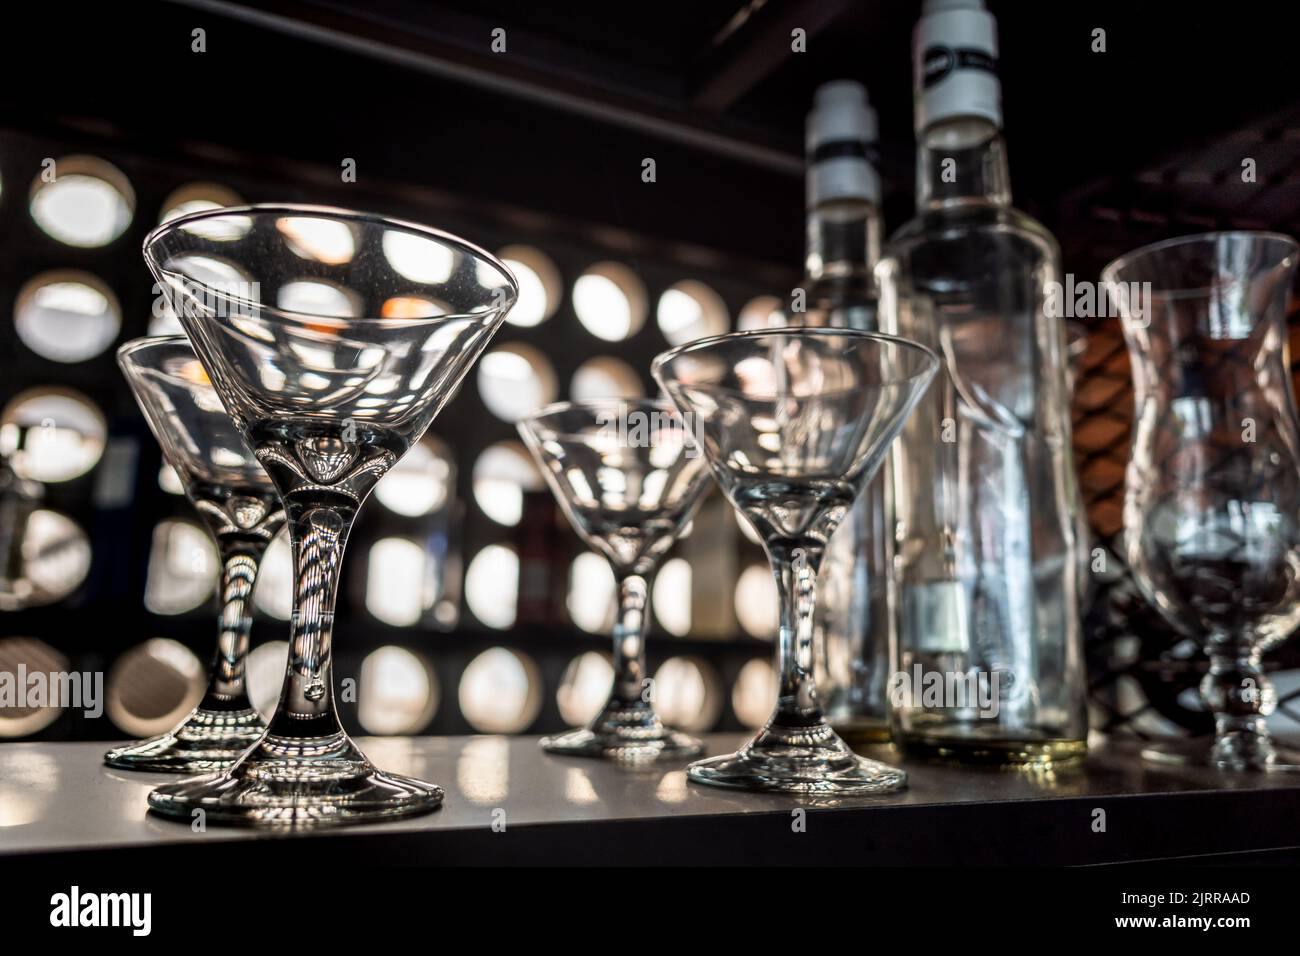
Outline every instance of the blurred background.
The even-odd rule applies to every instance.
[[[164,732],[200,698],[213,637],[216,552],[167,470],[112,358],[122,341],[179,327],[158,305],[139,247],[149,229],[179,212],[246,201],[310,201],[393,214],[453,231],[501,255],[521,279],[521,303],[426,439],[380,485],[350,541],[336,650],[336,676],[357,680],[357,700],[340,704],[350,730],[379,734],[544,733],[587,721],[607,694],[614,583],[604,560],[583,550],[544,489],[513,428],[518,416],[554,399],[654,393],[648,362],[662,349],[700,336],[762,325],[800,280],[804,237],[802,125],[816,85],[842,77],[864,81],[879,115],[886,233],[912,212],[911,30],[921,4],[900,0],[699,0],[642,5],[584,2],[550,5],[500,2],[139,0],[128,5],[61,5],[58,15],[6,9],[0,48],[0,448],[13,472],[0,479],[0,669],[105,671],[108,708],[101,720],[55,709],[0,710],[0,739],[104,739]],[[1300,211],[1300,91],[1290,74],[1290,35],[1271,4],[1109,3],[989,3],[1000,24],[1005,114],[1015,200],[1059,237],[1066,272],[1091,282],[1109,258],[1158,238],[1219,228],[1269,228],[1295,234]],[[1150,735],[1208,730],[1194,690],[1202,658],[1144,607],[1119,560],[1120,504],[1132,409],[1127,358],[1116,319],[1083,320],[1074,397],[1076,459],[1100,564],[1088,599],[1087,619],[1093,729]],[[714,492],[655,584],[649,658],[663,717],[694,733],[760,725],[770,707],[776,594],[761,551]],[[270,710],[283,672],[291,569],[283,540],[268,553],[257,589],[250,678],[255,703]],[[1282,731],[1300,727],[1300,655],[1284,647],[1271,658],[1283,703],[1272,719]],[[331,292],[301,282],[304,304]],[[793,29],[805,31],[806,51],[791,50]],[[1095,29],[1105,29],[1106,51],[1093,52]]]

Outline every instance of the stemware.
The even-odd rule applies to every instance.
[[[625,762],[692,756],[701,751],[700,741],[665,727],[652,705],[652,683],[646,676],[645,649],[650,585],[659,564],[693,516],[708,486],[708,475],[697,446],[692,443],[684,420],[668,402],[610,400],[561,403],[545,407],[520,421],[518,428],[570,523],[581,539],[610,562],[617,584],[619,609],[614,629],[614,683],[608,700],[588,728],[542,739],[541,746],[551,753],[605,758]]]
[[[197,774],[222,769],[255,743],[267,725],[249,700],[244,676],[251,623],[251,596],[263,554],[286,518],[271,480],[235,429],[186,337],[164,336],[132,340],[118,349],[117,360],[150,427],[189,498],[217,543],[221,566],[218,642],[207,690],[199,704],[178,726],[163,735],[108,750],[104,763],[120,769]]]
[[[928,348],[891,336],[837,329],[797,329],[738,333],[700,340],[662,354],[653,363],[653,373],[685,418],[691,421],[714,477],[735,507],[746,516],[763,540],[780,592],[780,623],[777,656],[779,688],[776,709],[764,728],[738,752],[693,763],[687,773],[696,782],[732,788],[803,793],[878,793],[901,789],[907,781],[903,771],[856,755],[835,733],[824,718],[813,676],[813,622],[816,579],[829,538],[879,467],[890,444],[938,368],[938,359]]]
[[[226,772],[157,788],[148,797],[151,809],[181,819],[201,808],[208,822],[296,825],[355,822],[427,812],[440,805],[444,793],[433,784],[379,771],[342,730],[334,702],[332,640],[342,555],[357,512],[379,479],[421,438],[501,323],[517,296],[516,280],[496,258],[462,240],[430,228],[364,213],[313,206],[263,205],[210,210],[177,218],[154,230],[145,240],[145,258],[238,429],[272,479],[285,507],[294,564],[294,602],[286,677],[278,706],[264,735]]]
[[[1297,265],[1297,244],[1287,236],[1254,232],[1221,232],[1183,237],[1139,248],[1103,269],[1103,286],[1117,301],[1132,364],[1135,396],[1135,419],[1124,506],[1125,559],[1145,596],[1174,627],[1200,644],[1209,658],[1209,671],[1200,683],[1200,694],[1215,719],[1215,738],[1174,741],[1147,747],[1143,755],[1154,762],[1206,764],[1224,771],[1300,770],[1300,753],[1271,739],[1264,718],[1276,708],[1276,692],[1261,666],[1261,652],[1289,637],[1300,622],[1300,449],[1287,343],[1286,308]]]

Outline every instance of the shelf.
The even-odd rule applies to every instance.
[[[145,813],[145,797],[152,785],[172,778],[154,774],[131,775],[102,766],[103,743],[15,743],[0,747],[0,853],[48,857],[88,852],[104,862],[175,863],[199,851],[212,863],[281,859],[386,863],[547,864],[754,864],[771,863],[916,864],[1073,864],[1131,862],[1216,855],[1216,859],[1300,859],[1300,774],[1233,778],[1199,770],[1160,770],[1141,764],[1133,744],[1114,744],[1091,754],[1082,768],[1047,776],[907,763],[911,788],[897,795],[832,800],[730,792],[689,784],[680,765],[641,770],[545,755],[532,737],[360,738],[361,746],[380,767],[437,782],[448,792],[444,807],[432,815],[390,823],[292,833],[213,827],[204,832]],[[709,754],[733,749],[743,738],[728,734],[707,736]],[[1096,810],[1105,810],[1105,832],[1095,830]],[[794,825],[802,808],[802,832]]]

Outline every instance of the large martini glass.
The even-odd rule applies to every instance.
[[[801,329],[739,333],[700,340],[659,355],[653,366],[654,375],[692,426],[715,478],[735,507],[747,517],[763,539],[780,592],[780,625],[777,652],[779,695],[774,713],[757,736],[736,753],[695,762],[687,770],[694,782],[741,789],[803,793],[880,793],[903,788],[907,778],[901,770],[856,755],[833,731],[823,716],[814,681],[813,628],[816,578],[830,537],[881,464],[890,445],[939,366],[937,357],[923,346],[895,337],[835,329]]]
[[[188,819],[200,809],[208,822],[281,825],[360,822],[426,812],[440,805],[444,793],[432,784],[380,771],[358,749],[340,725],[334,702],[331,645],[342,555],[357,512],[377,482],[427,430],[513,305],[518,289],[510,272],[493,256],[447,233],[379,216],[323,207],[269,205],[227,208],[179,217],[156,229],[145,241],[145,258],[235,424],[270,476],[283,500],[293,553],[295,588],[288,665],[280,702],[263,737],[224,773],[157,788],[149,797],[150,807],[165,815]]]
[[[105,754],[105,763],[119,769],[197,774],[226,768],[262,735],[267,725],[249,700],[244,677],[252,615],[250,601],[262,556],[286,518],[274,486],[233,425],[187,339],[180,335],[135,339],[117,351],[117,360],[147,421],[188,496],[217,543],[222,567],[217,647],[207,691],[197,707],[169,733],[112,749]]]
[[[698,740],[665,727],[653,706],[650,679],[646,677],[645,638],[649,614],[649,596],[654,572],[696,511],[708,486],[708,475],[698,448],[691,440],[684,420],[668,402],[620,400],[558,403],[539,410],[521,421],[518,428],[573,528],[586,544],[609,560],[618,586],[619,610],[614,629],[614,679],[609,699],[589,727],[542,739],[541,746],[551,753],[633,762],[694,756],[703,748]]]

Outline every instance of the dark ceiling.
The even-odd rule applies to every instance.
[[[767,262],[798,262],[802,239],[801,130],[813,88],[825,80],[849,75],[865,81],[880,115],[887,221],[897,225],[911,207],[910,33],[921,4],[907,0],[698,0],[654,3],[372,0],[136,0],[130,4],[61,4],[56,24],[46,7],[6,10],[10,21],[1,35],[0,123],[120,140],[156,155],[225,155],[234,163],[326,172],[353,156],[361,175],[483,203],[485,216],[501,205],[593,227],[613,226]],[[1007,133],[1017,200],[1059,230],[1059,199],[1088,184],[1128,176],[1166,156],[1268,117],[1298,101],[1287,4],[1260,1],[991,2],[999,21]],[[659,181],[647,187],[639,176],[643,157],[656,158]],[[807,53],[791,52],[790,33],[795,26],[807,31]],[[191,52],[191,30],[206,30],[207,53]],[[1091,51],[1093,29],[1106,30],[1106,53]],[[490,49],[495,28],[506,30],[506,53]]]

